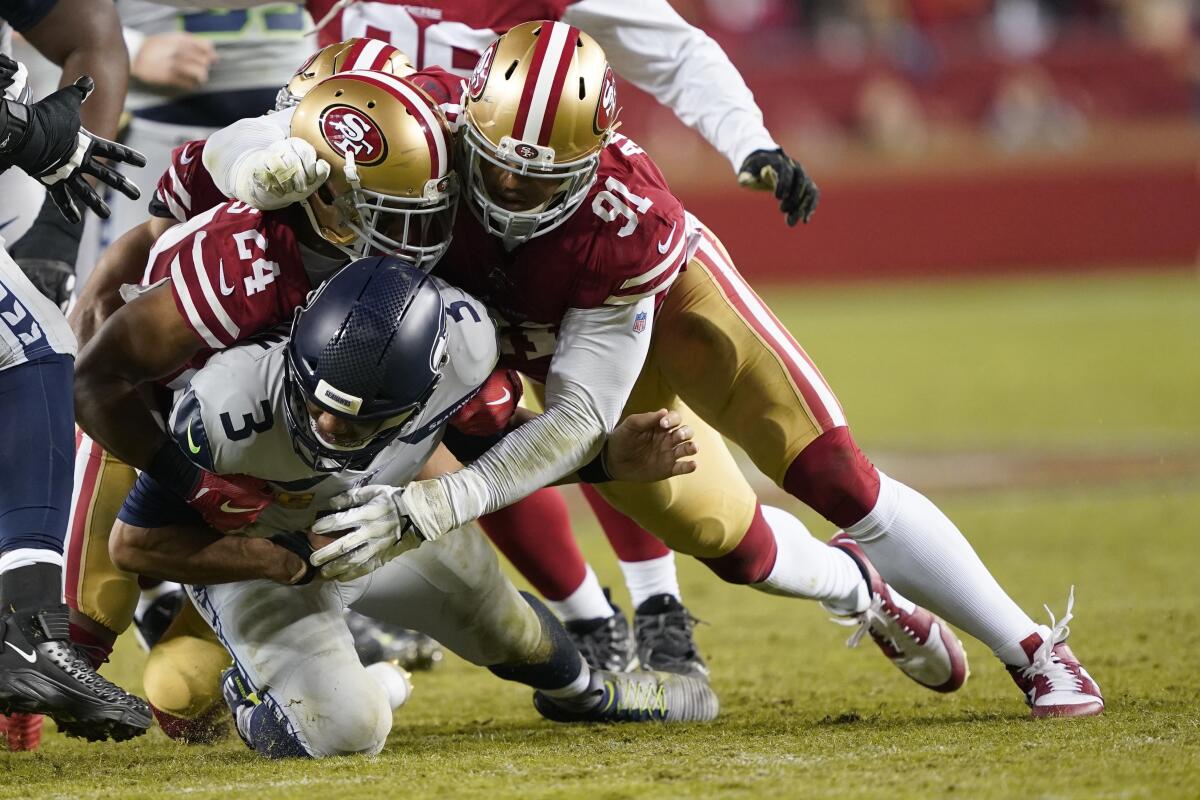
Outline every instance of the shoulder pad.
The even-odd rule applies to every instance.
[[[190,460],[202,469],[213,471],[214,467],[213,455],[207,431],[204,424],[200,401],[190,386],[177,399],[170,415],[170,433],[175,442]]]

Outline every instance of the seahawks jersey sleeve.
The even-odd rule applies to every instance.
[[[432,277],[444,300],[447,326],[447,362],[440,381],[413,432],[405,436],[404,440],[411,443],[439,434],[443,426],[464,404],[472,398],[494,369],[498,359],[498,341],[496,328],[485,307],[478,299],[438,278]]]
[[[193,374],[188,385],[177,393],[170,415],[168,427],[175,442],[198,467],[219,474],[250,474],[269,480],[288,480],[309,474],[302,464],[297,464],[283,414],[283,389],[285,373],[285,331],[279,329],[264,333],[210,358],[203,368]]]
[[[311,287],[293,231],[278,213],[264,213],[242,203],[228,201],[167,230],[153,246],[144,283],[150,285],[169,278],[173,297],[183,319],[207,350],[222,350],[249,336],[291,319],[295,308],[302,304]]]
[[[206,140],[193,140],[176,147],[171,153],[171,164],[159,179],[158,184],[149,204],[149,212],[154,216],[183,222],[228,200],[218,189],[203,164],[202,155]]]

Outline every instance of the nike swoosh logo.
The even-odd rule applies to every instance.
[[[192,432],[192,424],[189,422],[187,433],[188,444],[190,452],[194,454],[198,454],[201,452],[201,448],[194,443]]]
[[[673,239],[677,224],[677,222],[673,224],[671,231],[666,240],[657,245],[660,254],[666,254]]]
[[[230,501],[226,501],[219,507],[222,512],[233,514],[254,512],[260,510],[256,507],[243,508],[230,505]]]
[[[503,396],[497,400],[484,402],[486,406],[495,406],[502,405],[508,402],[512,396],[509,389],[505,387]]]
[[[184,148],[184,150],[180,153],[179,160],[182,165],[185,165],[191,162],[194,158],[194,156],[189,155],[190,148]]]
[[[36,651],[25,652],[10,642],[6,642],[4,643],[17,653],[28,662],[32,664],[36,662]]]
[[[223,270],[223,259],[219,263],[219,287],[223,296],[228,296],[234,291],[233,287],[226,286]]]

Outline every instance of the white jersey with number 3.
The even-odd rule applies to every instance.
[[[169,425],[176,442],[201,466],[219,474],[244,474],[268,480],[277,500],[260,515],[252,533],[259,535],[306,529],[327,506],[330,498],[350,488],[368,484],[402,485],[411,481],[439,443],[447,421],[489,376],[497,361],[497,331],[482,304],[469,295],[434,278],[446,307],[448,361],[437,387],[409,433],[390,444],[364,470],[333,473],[315,471],[296,453],[285,415],[286,337],[282,331],[265,334],[215,355],[191,377],[190,385],[177,394]]]

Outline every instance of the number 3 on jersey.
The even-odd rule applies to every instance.
[[[630,236],[636,228],[639,220],[638,215],[643,214],[652,207],[653,201],[648,198],[634,194],[626,185],[610,175],[605,182],[605,189],[596,194],[592,203],[592,209],[603,221],[610,222],[622,218],[625,222],[616,234],[621,238]]]

